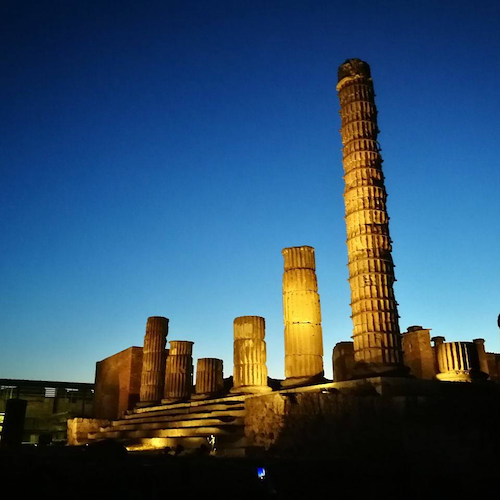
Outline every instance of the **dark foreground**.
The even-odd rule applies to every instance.
[[[227,499],[274,498],[287,499],[303,497],[307,500],[324,497],[352,499],[357,498],[393,498],[420,499],[433,497],[448,498],[497,494],[500,477],[498,470],[498,457],[457,457],[452,460],[441,460],[437,457],[391,457],[378,455],[316,460],[295,458],[228,459],[208,456],[173,456],[165,453],[155,454],[130,454],[118,446],[71,448],[67,447],[23,448],[12,450],[0,450],[0,468],[3,485],[15,487],[12,498],[25,499],[43,494],[52,499],[127,499],[210,498]]]

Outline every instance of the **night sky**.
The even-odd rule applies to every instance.
[[[375,87],[396,272],[401,331],[418,324],[451,341],[485,338],[487,351],[500,351],[496,319],[500,311],[500,168],[498,151],[500,132],[500,3],[496,1],[163,1],[0,1],[0,172],[0,377],[91,382],[94,378],[95,362],[143,341],[147,316],[161,315],[170,318],[169,340],[194,340],[194,357],[222,357],[225,377],[232,374],[233,318],[243,315],[265,316],[269,375],[284,378],[282,297],[283,247],[302,245],[314,246],[322,309],[326,375],[331,378],[331,353],[336,342],[350,339],[351,332],[341,153],[339,105],[335,88],[338,65],[355,56],[370,63]]]

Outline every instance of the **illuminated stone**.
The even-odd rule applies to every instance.
[[[354,367],[354,357],[353,342],[340,342],[335,345],[332,353],[333,373],[333,378],[334,382],[350,380],[352,378]]]
[[[193,377],[192,349],[194,343],[189,341],[170,341],[170,347],[169,354],[166,365],[165,384],[165,399],[172,401],[187,399],[190,397],[192,391]]]
[[[223,388],[223,362],[221,359],[213,358],[201,358],[197,360],[196,383],[195,391],[197,398],[213,396],[222,392]]]
[[[487,378],[487,375],[481,371],[479,358],[477,344],[473,342],[440,342],[435,345],[435,351],[438,370],[436,378],[443,381],[447,381],[470,382],[474,380],[479,380]]]
[[[282,254],[284,258],[283,291],[284,324],[285,328],[285,379],[281,385],[287,387],[314,384],[324,381],[323,351],[320,302],[315,269],[315,261],[314,248],[307,246],[284,248]]]
[[[143,356],[141,380],[140,397],[140,402],[156,402],[160,401],[163,395],[165,371],[165,359],[166,355],[165,350],[166,339],[168,334],[168,319],[163,317],[149,317],[147,321],[145,338],[144,339]]]
[[[272,391],[267,384],[266,349],[265,336],[265,322],[264,318],[256,316],[243,316],[235,319],[233,324],[234,330],[234,358],[233,387],[230,392],[233,393],[264,393]]]
[[[433,379],[436,374],[435,362],[433,350],[430,337],[430,329],[425,329],[420,326],[412,326],[402,335],[402,346],[404,353],[405,364],[409,367],[412,375],[418,378],[429,379]]]
[[[353,326],[354,355],[357,375],[405,375],[409,370],[404,366],[397,307],[393,289],[395,278],[386,204],[387,194],[385,189],[381,155],[378,141],[377,110],[375,105],[373,85],[369,65],[358,59],[350,59],[339,67],[337,90],[339,94],[342,127],[343,159],[345,187],[344,195],[347,238],[349,277]]]

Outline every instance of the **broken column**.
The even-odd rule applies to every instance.
[[[480,370],[484,373],[489,376],[489,370],[488,359],[487,354],[485,348],[485,340],[480,338],[476,339],[473,339],[473,341],[476,346],[477,351],[479,360]]]
[[[286,387],[315,384],[324,381],[323,350],[320,303],[315,268],[315,259],[314,248],[309,246],[284,248],[282,254],[284,258],[283,291],[283,299],[285,334],[285,379],[282,383],[282,387]]]
[[[168,330],[168,324],[169,320],[167,318],[154,316],[147,319],[146,332],[144,340],[141,380],[140,397],[140,403],[156,402],[160,401],[163,396],[165,371],[165,347]]]
[[[484,380],[488,376],[480,370],[480,363],[476,344],[472,342],[441,342],[435,344],[435,351],[438,370],[436,377],[439,380],[446,381],[469,382],[476,380]]]
[[[385,188],[378,137],[377,111],[374,98],[374,91],[369,64],[358,59],[350,59],[339,67],[337,89],[340,101],[341,127],[345,188],[344,195],[347,238],[349,277],[353,326],[354,353],[357,376],[390,375],[406,375],[409,369],[404,366],[397,306],[393,288],[395,280],[391,240],[389,232],[389,218],[386,207],[387,194]]]
[[[193,375],[192,350],[194,342],[188,341],[170,341],[170,347],[169,354],[166,365],[165,384],[165,398],[171,402],[178,400],[188,399],[192,393]]]
[[[425,329],[421,326],[408,326],[408,331],[403,334],[402,339],[402,346],[404,353],[405,364],[410,368],[410,372],[414,377],[432,380],[436,374],[435,363],[433,349],[431,345],[430,329]]]
[[[234,330],[234,358],[233,387],[230,392],[233,393],[264,393],[272,391],[267,384],[266,349],[265,336],[265,321],[263,317],[253,316],[242,316],[235,319],[233,324]]]
[[[348,342],[344,341],[336,344],[333,350],[332,356],[333,368],[333,381],[336,382],[349,380],[352,378],[354,366],[354,355],[353,342]]]
[[[195,391],[196,393],[195,398],[211,397],[221,393],[223,389],[223,362],[221,359],[213,358],[201,358],[197,360],[196,382]]]

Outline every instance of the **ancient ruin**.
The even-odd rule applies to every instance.
[[[314,250],[310,245],[284,248],[283,300],[285,353],[284,380],[269,379],[266,364],[265,319],[259,316],[242,316],[233,320],[234,350],[233,377],[224,378],[222,359],[198,358],[195,385],[193,385],[193,342],[178,340],[170,342],[169,352],[165,348],[169,320],[162,317],[149,317],[143,349],[135,347],[99,362],[95,386],[101,388],[97,396],[95,420],[68,420],[73,445],[110,440],[123,444],[129,451],[182,449],[226,456],[325,457],[352,457],[357,464],[360,456],[405,453],[409,456],[436,455],[441,463],[476,454],[479,441],[484,452],[496,457],[500,446],[497,418],[500,411],[500,355],[486,351],[484,340],[446,342],[443,336],[430,337],[430,329],[414,325],[401,335],[394,291],[394,268],[380,152],[373,84],[368,63],[352,58],[340,66],[338,78],[345,187],[344,198],[353,330],[352,341],[339,342],[332,351],[334,381],[324,379],[322,329]],[[140,401],[138,383],[141,365]]]
[[[265,334],[265,322],[264,318],[256,316],[245,316],[234,319],[234,363],[233,384],[232,393],[265,393],[271,390],[267,383],[266,351]]]
[[[282,383],[282,387],[288,387],[312,384],[321,382],[324,378],[323,361],[323,345],[321,323],[321,314],[316,273],[314,248],[307,246],[286,248],[282,252],[284,259],[283,290],[283,301],[285,332],[285,379]]]
[[[378,137],[377,112],[374,99],[374,90],[369,65],[357,59],[351,59],[339,67],[337,89],[339,94],[345,187],[344,196],[347,237],[349,277],[353,326],[354,355],[356,363],[355,369],[359,375],[386,374],[405,374],[398,318],[397,304],[394,294],[393,285],[395,280],[389,231],[389,219],[386,207],[386,194]]]
[[[163,317],[150,317],[147,321],[145,339],[144,337],[143,358],[140,397],[140,402],[159,402],[162,398],[163,394],[165,371],[165,347],[168,330],[168,319]]]
[[[164,396],[167,401],[175,401],[189,398],[192,392],[193,374],[193,365],[192,356],[193,342],[187,341],[171,341],[166,365],[165,384],[165,391]]]

